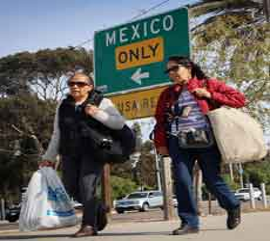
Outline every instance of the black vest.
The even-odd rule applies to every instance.
[[[59,153],[62,155],[69,155],[76,156],[80,154],[84,154],[91,153],[91,142],[89,142],[88,124],[92,128],[103,129],[107,129],[104,125],[85,113],[85,106],[89,103],[99,106],[100,102],[102,101],[103,97],[101,93],[96,91],[91,91],[86,101],[80,105],[75,107],[75,102],[72,96],[68,96],[67,98],[63,100],[59,108],[59,118],[60,140],[60,144]]]

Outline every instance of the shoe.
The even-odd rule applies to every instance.
[[[186,224],[185,225],[181,225],[178,229],[173,230],[172,235],[182,235],[194,233],[198,233],[199,232],[199,228],[197,227],[192,227]]]
[[[241,209],[240,204],[237,208],[230,210],[227,211],[228,215],[227,220],[227,228],[229,229],[233,229],[237,227],[241,222]]]
[[[75,238],[81,237],[94,236],[98,235],[97,234],[97,232],[92,226],[88,225],[83,225],[76,233],[71,236]]]

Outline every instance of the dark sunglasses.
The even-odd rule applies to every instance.
[[[89,86],[89,84],[85,82],[80,82],[70,81],[72,82],[68,82],[67,85],[70,87],[74,87],[75,85],[81,88],[87,86]]]
[[[174,65],[176,66],[172,66],[171,68],[165,70],[164,72],[165,74],[169,74],[171,71],[176,72],[179,70],[180,65]]]

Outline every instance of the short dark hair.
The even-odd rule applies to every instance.
[[[87,80],[89,84],[94,86],[94,82],[92,77],[83,73],[74,73],[68,80],[68,82],[74,79],[82,77],[83,78]]]

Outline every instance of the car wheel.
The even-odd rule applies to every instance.
[[[141,211],[143,211],[144,212],[149,210],[149,204],[148,203],[144,203],[142,206]]]
[[[124,210],[120,209],[116,209],[116,212],[119,214],[123,214],[124,212]]]
[[[10,222],[16,222],[19,218],[20,217],[13,216],[12,217],[8,217],[7,220]]]

